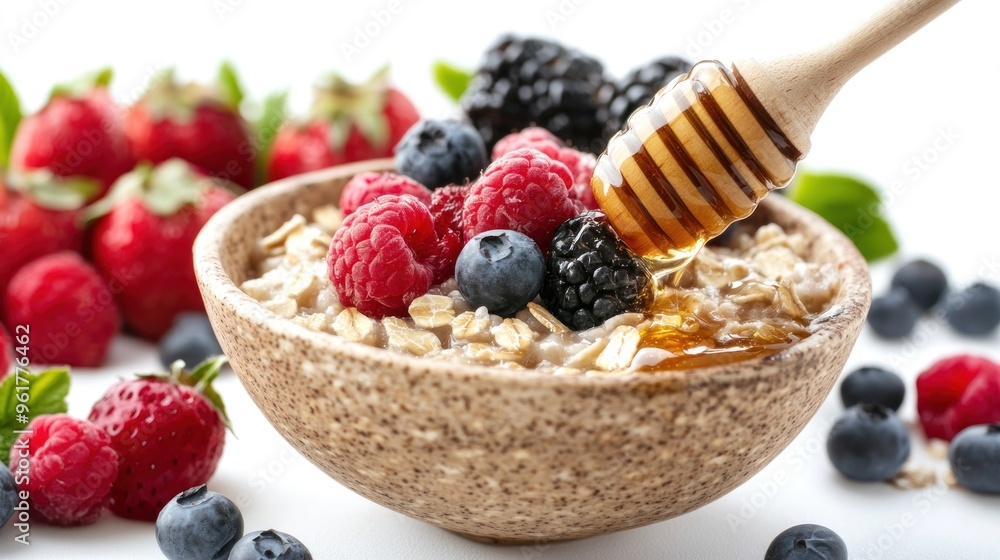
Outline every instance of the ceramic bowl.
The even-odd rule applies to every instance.
[[[464,365],[408,356],[345,341],[333,335],[311,331],[266,310],[237,287],[250,276],[257,242],[296,213],[308,216],[314,207],[337,202],[344,183],[357,172],[390,169],[391,161],[382,160],[342,166],[284,180],[250,192],[222,209],[203,229],[194,247],[197,276],[211,321],[238,377],[264,414],[286,440],[333,479],[373,501],[404,514],[479,540],[509,543],[573,539],[636,527],[690,512],[735,489],[772,460],[801,431],[830,392],[860,331],[871,299],[870,277],[865,261],[846,237],[815,215],[774,194],[766,199],[753,218],[768,219],[808,238],[808,260],[836,264],[843,282],[833,310],[813,335],[779,353],[740,363],[690,370],[630,374],[619,377],[555,376],[543,373]]]

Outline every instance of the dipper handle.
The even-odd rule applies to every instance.
[[[959,2],[959,0],[897,0],[844,38],[821,49],[766,61],[748,59],[734,62],[733,66],[770,115],[792,143],[802,154],[806,154],[810,148],[809,138],[817,122],[832,98],[853,75],[945,11]]]

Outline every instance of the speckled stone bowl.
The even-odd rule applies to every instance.
[[[859,333],[869,305],[871,288],[866,264],[849,240],[821,219],[777,195],[769,196],[754,217],[769,217],[787,229],[807,235],[811,260],[836,263],[844,280],[832,314],[814,335],[778,354],[741,363],[694,370],[635,374],[615,378],[571,377],[462,365],[407,356],[354,343],[301,327],[264,309],[237,287],[248,278],[255,243],[292,216],[338,200],[343,184],[356,172],[390,168],[389,160],[338,167],[293,178],[251,192],[221,210],[202,231],[194,248],[197,275],[213,326],[242,383],[276,429],[297,449],[337,481],[373,501],[407,515],[482,541],[512,543],[573,539],[636,527],[690,512],[731,491],[765,466],[799,433],[831,390]]]

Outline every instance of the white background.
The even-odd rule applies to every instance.
[[[603,59],[616,76],[661,54],[678,53],[694,58],[767,57],[821,44],[873,12],[873,1],[727,0],[642,2],[637,0],[513,0],[484,3],[399,0],[399,11],[364,44],[358,33],[388,1],[327,2],[244,0],[176,0],[171,2],[3,0],[0,6],[0,64],[30,109],[40,106],[51,84],[107,64],[116,68],[115,95],[125,103],[136,98],[152,72],[170,65],[190,79],[210,79],[222,57],[235,61],[252,96],[290,88],[297,112],[308,107],[310,85],[321,72],[336,70],[360,79],[390,60],[395,80],[427,115],[443,116],[454,110],[432,84],[428,68],[439,57],[472,68],[488,43],[501,31],[551,35]],[[377,506],[338,485],[284,445],[230,373],[219,381],[239,438],[231,437],[211,487],[236,499],[243,507],[248,531],[273,527],[299,536],[319,559],[753,559],[760,559],[772,537],[791,525],[815,521],[837,530],[847,542],[853,558],[959,558],[987,560],[999,557],[1000,498],[976,496],[962,490],[899,491],[884,485],[860,485],[841,480],[825,458],[825,431],[842,409],[834,396],[784,454],[742,488],[692,514],[644,528],[577,542],[521,549],[479,545]],[[872,267],[877,292],[885,288],[893,266],[903,258],[926,255],[945,265],[957,286],[982,278],[1000,284],[1000,245],[997,234],[997,93],[1000,89],[1000,4],[967,0],[857,76],[834,101],[815,133],[805,168],[850,171],[894,192],[886,209],[903,244],[901,258]],[[11,525],[0,531],[0,558],[160,559],[151,525],[124,521],[107,514],[96,526],[66,530],[33,525],[30,548],[15,544]],[[945,325],[927,319],[910,342],[881,342],[865,329],[848,365],[892,364],[910,381],[933,360],[958,352],[977,352],[1000,360],[1000,334],[975,341],[954,336]],[[116,342],[108,366],[100,371],[75,371],[70,413],[85,417],[93,401],[121,375],[158,368],[151,346],[124,338]],[[937,467],[917,429],[914,461]],[[907,396],[902,415],[910,423],[915,419],[913,395]],[[344,44],[360,44],[360,53],[347,58]]]

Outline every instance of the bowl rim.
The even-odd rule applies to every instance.
[[[851,241],[823,218],[781,196],[769,196],[761,202],[766,207],[773,206],[815,229],[815,237],[831,239],[840,257],[841,289],[850,291],[841,295],[840,312],[825,321],[808,337],[778,352],[733,363],[694,368],[633,372],[605,376],[557,375],[531,368],[514,370],[419,357],[348,341],[333,334],[315,331],[272,312],[240,289],[222,267],[222,243],[229,228],[247,212],[313,185],[368,171],[390,170],[394,160],[387,158],[345,164],[282,179],[254,189],[226,205],[213,215],[198,235],[193,248],[195,269],[201,290],[211,290],[213,297],[245,321],[260,323],[265,328],[319,347],[325,346],[357,361],[391,363],[407,369],[469,380],[489,380],[513,385],[550,386],[570,388],[629,387],[656,385],[683,386],[693,382],[726,381],[747,377],[749,371],[757,371],[757,376],[782,369],[770,366],[783,361],[795,361],[817,351],[818,347],[836,340],[844,329],[861,328],[871,299],[871,280],[866,261]]]

